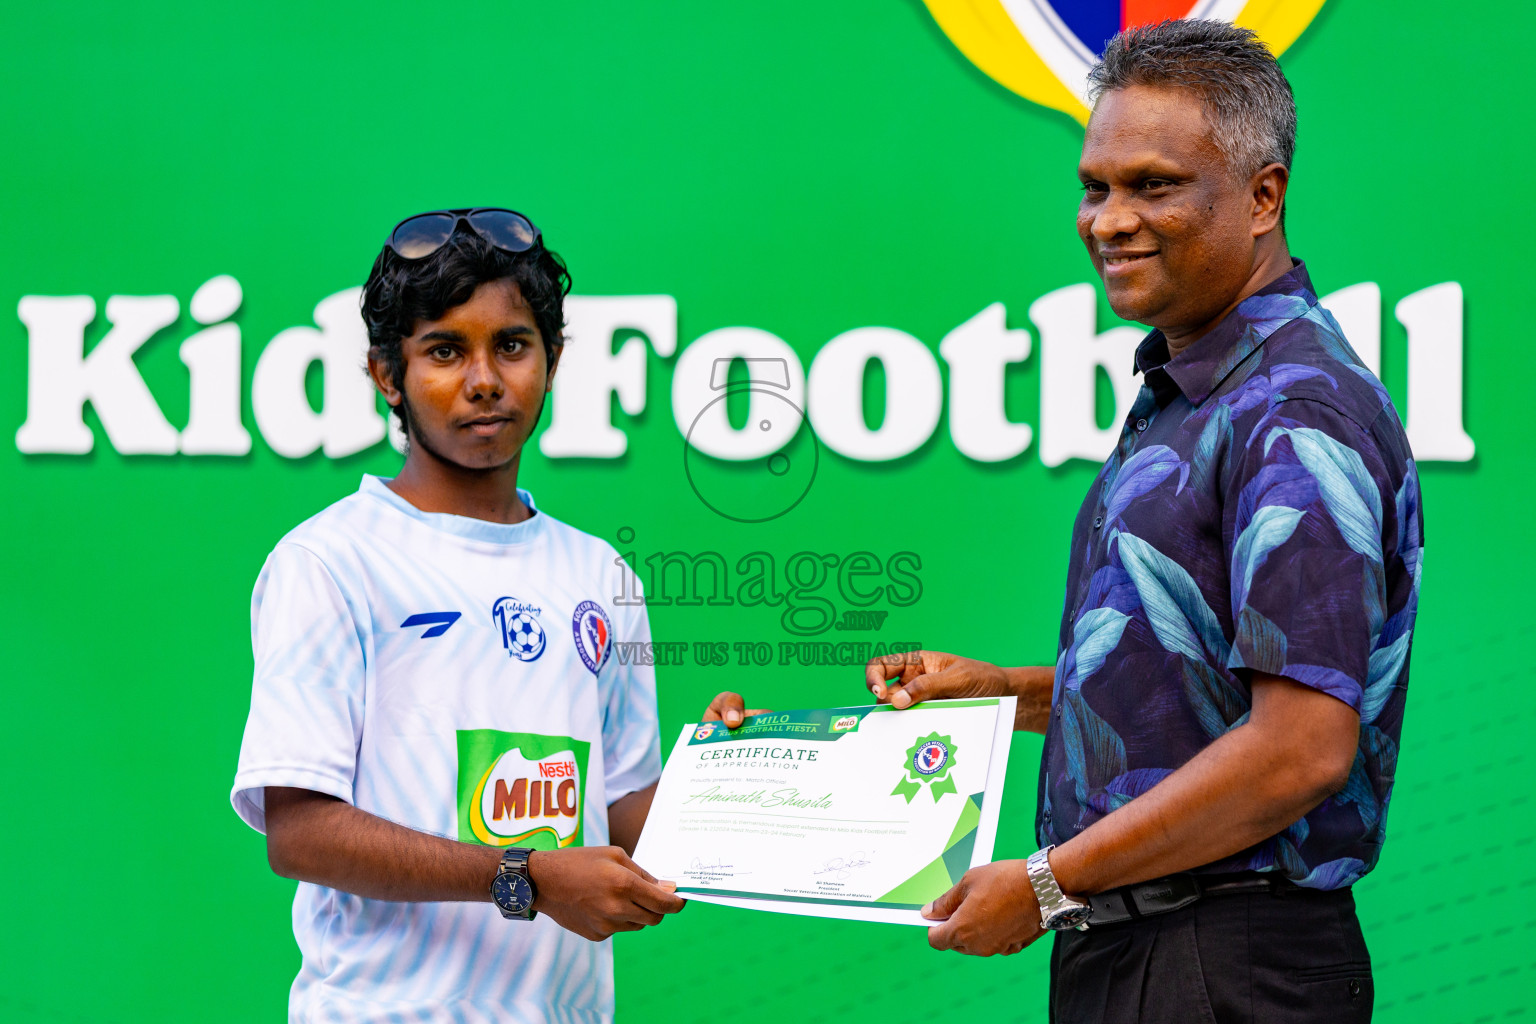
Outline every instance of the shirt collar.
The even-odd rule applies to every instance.
[[[1137,348],[1134,371],[1145,374],[1147,383],[1156,392],[1170,380],[1191,404],[1200,405],[1256,349],[1278,328],[1307,313],[1318,301],[1303,262],[1293,259],[1291,269],[1241,302],[1207,334],[1170,360],[1166,339],[1160,330],[1153,330]]]
[[[422,511],[389,488],[385,478],[365,473],[358,488],[360,492],[382,502],[408,517],[436,530],[474,541],[503,545],[521,544],[538,540],[544,531],[549,516],[538,512],[532,494],[518,487],[517,493],[533,514],[524,522],[510,524],[493,522],[446,513],[431,513]]]

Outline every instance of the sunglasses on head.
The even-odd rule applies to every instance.
[[[540,241],[540,232],[526,217],[514,211],[501,208],[467,208],[433,211],[413,216],[402,221],[393,229],[386,243],[387,247],[404,260],[417,260],[430,256],[446,244],[460,224],[493,246],[509,253],[526,252]]]

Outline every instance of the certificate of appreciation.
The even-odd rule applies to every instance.
[[[754,909],[859,920],[927,925],[918,910],[957,882],[966,869],[991,861],[1014,721],[1014,697],[926,702],[901,711],[881,706],[771,712],[749,717],[733,731],[720,722],[687,725],[667,761],[634,860],[659,878],[675,881],[684,897]]]

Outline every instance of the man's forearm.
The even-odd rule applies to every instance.
[[[1008,681],[1008,688],[1017,698],[1015,714],[1015,730],[1044,734],[1049,723],[1054,682],[1054,668],[1050,665],[1003,668]]]
[[[1344,785],[1358,737],[1358,717],[1344,704],[1286,681],[1277,681],[1287,700],[1300,701],[1307,710],[1286,711],[1287,720],[1272,727],[1251,721],[1223,735],[1155,787],[1103,818],[1051,853],[1051,867],[1064,892],[1090,894],[1205,865],[1236,853],[1279,833]]]
[[[1081,894],[1093,893],[1193,868],[1229,856],[1281,831],[1308,811],[1321,797],[1298,800],[1291,794],[1270,794],[1253,791],[1263,784],[1262,753],[1251,744],[1243,726],[1222,737],[1153,789],[1110,814],[1051,853],[1052,870],[1064,891]]]
[[[315,883],[369,898],[393,901],[490,901],[489,885],[498,871],[501,850],[431,835],[386,820],[344,802],[309,791],[269,787],[266,791],[269,863],[275,872],[285,877]]]

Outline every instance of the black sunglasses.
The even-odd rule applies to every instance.
[[[501,208],[471,208],[433,211],[413,216],[399,223],[390,234],[385,245],[398,256],[407,260],[418,260],[433,254],[446,244],[461,223],[489,244],[509,253],[518,253],[530,250],[540,241],[540,232],[526,217],[514,211]]]

